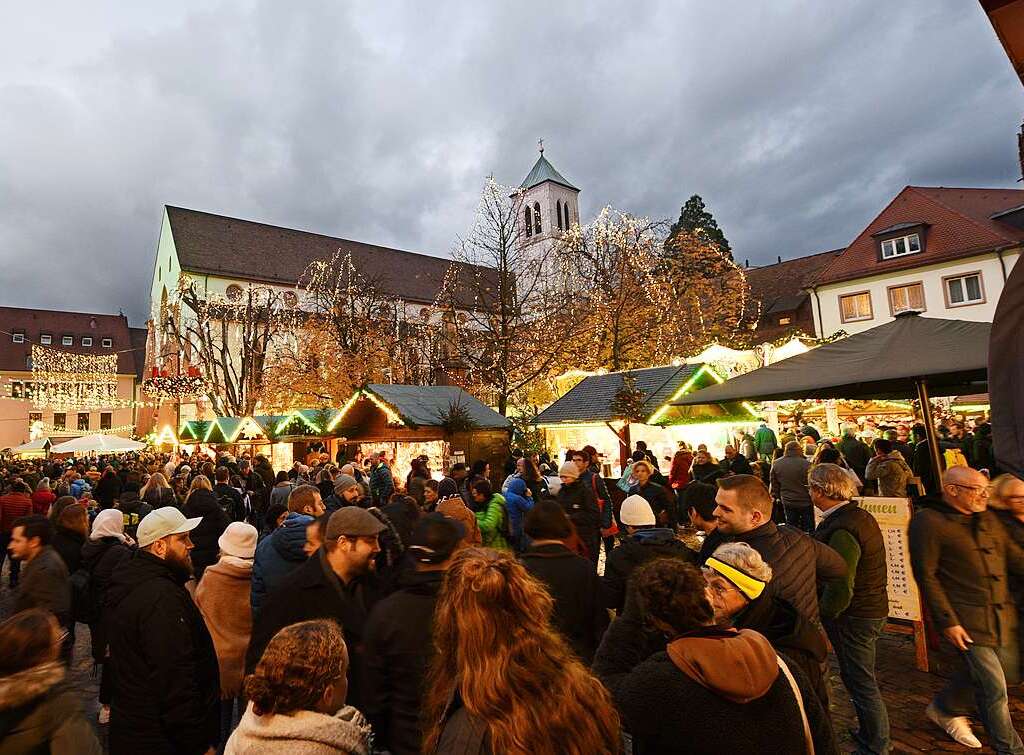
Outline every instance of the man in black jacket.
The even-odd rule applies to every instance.
[[[816,583],[817,579],[827,580],[845,577],[847,570],[846,564],[837,552],[789,525],[778,526],[771,520],[772,498],[760,478],[748,475],[736,475],[718,480],[715,515],[718,522],[718,528],[728,541],[746,542],[753,547],[772,568],[774,575],[765,593],[783,598],[815,626],[820,625]]]
[[[248,514],[242,494],[229,484],[231,472],[227,466],[218,466],[215,472],[216,482],[213,486],[213,492],[222,508],[230,521],[245,521]]]
[[[557,500],[575,527],[578,536],[586,548],[595,573],[598,565],[600,545],[600,513],[594,492],[580,480],[579,465],[567,460],[559,469],[559,476],[562,483],[557,495]]]
[[[627,603],[627,589],[631,575],[641,565],[656,558],[675,558],[692,563],[696,560],[694,553],[675,537],[674,530],[657,526],[655,515],[649,504],[641,495],[633,494],[625,499],[620,510],[620,520],[626,531],[626,536],[619,547],[615,548],[607,558],[602,583],[607,608],[614,609],[621,615]]]
[[[112,670],[112,690],[109,747],[111,755],[146,753],[165,755],[212,753],[218,743],[220,722],[220,682],[216,653],[204,620],[183,584],[192,576],[190,532],[200,523],[200,518],[188,519],[175,507],[163,507],[148,514],[139,525],[137,533],[139,549],[119,564],[107,589],[105,614]]]
[[[360,709],[372,724],[376,746],[397,755],[417,755],[421,752],[422,738],[420,715],[424,693],[423,684],[433,645],[433,617],[438,595],[446,570],[464,535],[462,523],[431,512],[418,521],[407,545],[415,570],[402,572],[398,580],[398,590],[375,605],[366,622],[362,705]]]
[[[875,677],[875,645],[884,628],[888,611],[886,554],[882,535],[876,519],[850,499],[857,495],[856,486],[844,469],[834,464],[824,463],[814,467],[809,474],[808,487],[812,503],[825,515],[813,534],[815,539],[830,546],[842,556],[849,571],[844,579],[825,582],[820,586],[819,603],[823,624],[837,657],[841,677],[853,701],[860,729],[854,734],[858,753],[883,753],[890,749],[890,735],[888,714]]]
[[[531,541],[531,545],[520,557],[520,561],[531,574],[545,584],[555,603],[552,622],[569,642],[580,659],[588,666],[610,621],[603,599],[601,581],[587,560],[575,554],[564,545],[564,540],[571,535],[571,526],[560,506],[555,501],[543,500],[536,503],[525,517],[524,531]]]
[[[304,563],[289,574],[282,583],[267,596],[254,626],[246,658],[246,672],[251,674],[270,640],[280,629],[293,623],[315,619],[335,619],[343,630],[350,658],[348,703],[362,710],[362,691],[363,645],[368,614],[380,596],[380,584],[374,572],[375,557],[381,550],[378,537],[387,527],[367,510],[349,505],[332,514],[328,522],[322,547]]]

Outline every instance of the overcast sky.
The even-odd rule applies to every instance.
[[[556,168],[583,190],[580,209],[585,220],[606,204],[653,217],[674,218],[688,195],[701,193],[733,245],[736,259],[762,263],[843,246],[905,185],[1014,186],[1018,175],[1015,134],[1024,111],[1024,92],[977,1],[955,0],[640,2],[370,2],[191,2],[42,1],[5,6],[0,41],[0,305],[126,313],[135,325],[144,321],[162,205],[173,204],[444,256],[470,224],[480,185],[489,172],[507,184],[520,182],[535,161],[538,136]]]

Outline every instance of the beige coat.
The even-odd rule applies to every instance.
[[[232,698],[240,694],[244,672],[244,661],[252,629],[252,619],[250,599],[252,566],[242,567],[240,559],[222,559],[206,569],[195,593],[195,599],[213,640],[219,664],[222,699]]]
[[[480,546],[482,542],[482,535],[475,515],[465,504],[461,498],[446,498],[437,504],[436,511],[446,517],[454,519],[462,523],[465,529],[464,544],[468,546]]]

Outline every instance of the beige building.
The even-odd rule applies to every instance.
[[[843,250],[821,269],[807,286],[813,309],[815,332],[823,338],[842,330],[851,335],[891,321],[898,312],[914,309],[928,317],[991,322],[1003,287],[1024,246],[1024,189],[974,189],[908,186]]]
[[[137,400],[147,330],[129,327],[126,316],[0,307],[0,450],[21,445],[36,436],[49,438],[56,443],[86,434],[108,431],[130,437],[135,430],[136,410],[133,403]],[[109,378],[110,386],[102,392],[112,399],[109,405],[77,405],[63,401],[50,403],[32,375],[32,345],[48,349],[59,358],[63,355],[116,356],[116,374]]]

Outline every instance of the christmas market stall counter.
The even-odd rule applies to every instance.
[[[671,405],[673,401],[693,391],[723,382],[724,378],[707,363],[695,363],[608,373],[587,376],[537,416],[534,424],[546,434],[546,446],[562,457],[565,451],[591,445],[605,456],[604,477],[618,477],[637,441],[644,441],[659,460],[672,457],[681,440],[694,447],[703,443],[716,458],[721,458],[724,448],[740,430],[756,428],[757,415],[754,406],[741,402],[718,403],[680,409]]]

